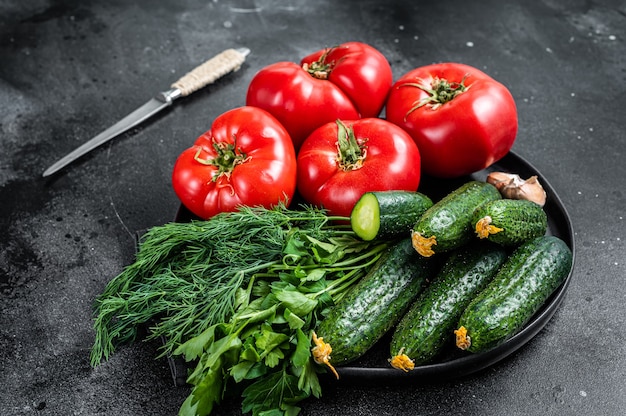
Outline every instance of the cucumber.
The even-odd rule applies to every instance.
[[[472,220],[473,227],[478,237],[505,246],[515,246],[527,241],[544,235],[547,230],[547,216],[541,206],[534,202],[525,200],[501,199],[484,204],[475,211]]]
[[[433,205],[432,199],[421,193],[408,191],[385,191],[383,192],[366,192],[356,203],[351,213],[350,220],[352,229],[362,240],[369,241],[376,238],[383,239],[395,238],[404,234],[409,235],[411,228],[424,212]]]
[[[367,275],[352,288],[338,304],[331,308],[327,316],[318,325],[315,331],[313,354],[316,362],[326,364],[334,371],[333,365],[341,366],[359,358],[399,321],[415,298],[422,290],[427,280],[436,274],[435,261],[423,258],[413,250],[410,238],[406,238],[391,246],[381,257]]]
[[[476,181],[470,181],[453,191],[437,202],[423,214],[413,228],[411,236],[415,250],[424,257],[429,257],[436,253],[445,252],[460,247],[473,239],[474,234],[471,222],[474,211],[485,203],[502,198],[496,187],[486,182]]]
[[[433,281],[420,295],[400,321],[393,334],[390,347],[391,357],[390,362],[393,367],[406,371],[412,370],[414,366],[430,362],[449,342],[453,342],[452,332],[455,328],[460,316],[471,301],[490,281],[507,258],[507,254],[504,248],[495,244],[478,242],[472,245],[467,245],[452,252]]]
[[[473,352],[482,352],[499,345],[517,333],[524,326],[568,276],[574,258],[569,247],[562,240],[555,236],[542,236],[522,244],[512,253],[491,282],[469,305],[459,319],[458,328],[455,332],[457,347]]]

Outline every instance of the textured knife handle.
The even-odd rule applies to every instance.
[[[186,96],[196,91],[201,88],[214,82],[223,76],[231,72],[238,70],[245,60],[246,55],[234,49],[228,49],[215,56],[186,74],[170,86],[179,90],[182,96]]]

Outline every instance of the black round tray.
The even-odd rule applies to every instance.
[[[431,364],[418,366],[410,372],[404,372],[393,368],[388,364],[389,350],[389,336],[382,339],[359,360],[347,366],[337,368],[341,381],[352,383],[427,382],[450,380],[477,372],[490,366],[512,354],[532,339],[551,319],[564,297],[572,276],[575,261],[574,236],[572,225],[566,209],[557,194],[547,180],[537,169],[524,159],[510,151],[505,157],[488,168],[465,177],[448,180],[426,177],[422,178],[419,190],[436,201],[469,180],[485,180],[489,172],[498,171],[518,174],[524,179],[536,175],[547,193],[547,199],[544,209],[548,218],[548,234],[558,236],[570,247],[574,256],[571,269],[566,279],[521,331],[502,344],[486,352],[473,354],[451,347]],[[183,384],[186,376],[186,366],[170,360],[170,367],[176,384]],[[194,218],[190,212],[181,206],[174,220],[184,222]]]

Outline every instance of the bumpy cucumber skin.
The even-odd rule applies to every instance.
[[[489,241],[506,246],[515,246],[527,241],[544,235],[547,230],[547,215],[541,206],[531,201],[525,200],[501,199],[484,204],[475,211],[472,221],[474,228],[479,220],[487,216],[491,217],[491,225],[502,229],[502,231],[492,234],[486,237]]]
[[[507,253],[503,247],[486,242],[480,242],[457,249],[452,252],[431,284],[421,293],[401,320],[393,333],[390,350],[392,358],[401,351],[411,359],[416,366],[432,360],[453,338],[453,332],[463,311],[478,293],[485,288],[507,258]]]
[[[474,231],[471,222],[474,211],[483,204],[492,201],[501,199],[501,195],[495,186],[485,182],[477,181],[470,181],[448,194],[425,212],[413,228],[413,232],[427,238],[435,235],[437,243],[430,248],[436,253],[445,252],[462,246],[474,238]]]
[[[337,366],[346,364],[360,357],[376,343],[391,327],[395,326],[418,294],[422,291],[426,281],[436,273],[435,261],[421,257],[413,250],[410,239],[403,239],[388,250],[369,273],[331,310],[326,318],[322,320],[316,329],[316,334],[332,347],[331,364]]]
[[[373,196],[376,200],[378,204],[379,218],[379,226],[376,233],[366,233],[371,235],[366,236],[359,230],[362,230],[361,224],[356,224],[359,220],[358,212],[360,200],[357,202],[351,216],[352,227],[356,234],[365,240],[380,239],[390,239],[400,237],[404,235],[408,236],[412,227],[425,211],[433,205],[432,200],[427,196],[419,192],[401,191],[383,191],[379,192],[370,192],[364,195],[361,199],[367,196]]]
[[[573,260],[572,252],[565,242],[554,236],[542,236],[522,244],[512,253],[491,282],[470,304],[460,317],[458,327],[464,326],[471,341],[468,351],[476,353],[488,350],[504,342],[518,332],[524,326],[568,276]]]

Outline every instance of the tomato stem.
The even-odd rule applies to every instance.
[[[329,62],[326,61],[330,52],[336,48],[334,47],[332,48],[327,48],[317,61],[309,63],[305,63],[302,65],[302,69],[309,73],[313,77],[318,79],[325,80],[329,78],[330,73],[336,64],[335,61]]]
[[[419,79],[417,83],[409,83],[401,85],[402,86],[416,87],[428,93],[428,96],[421,99],[415,102],[413,107],[409,110],[405,116],[405,120],[408,115],[414,111],[424,106],[429,106],[431,110],[436,110],[444,104],[452,100],[456,97],[470,88],[470,86],[466,86],[465,83],[468,74],[465,74],[460,82],[450,82],[447,80],[442,78],[434,77],[429,85],[426,81]]]
[[[229,178],[236,166],[248,160],[247,156],[241,149],[236,147],[236,137],[233,135],[233,143],[221,142],[212,141],[214,142],[212,144],[216,154],[215,158],[200,159],[200,154],[203,148],[199,148],[194,157],[196,161],[204,165],[217,167],[217,172],[212,176],[212,181],[216,182],[220,177],[225,176]]]
[[[338,137],[337,146],[338,151],[337,160],[338,166],[344,171],[348,171],[360,169],[362,167],[366,157],[367,151],[367,146],[363,145],[366,140],[361,140],[361,143],[357,140],[352,127],[347,127],[344,123],[337,119],[338,132],[337,137]]]

